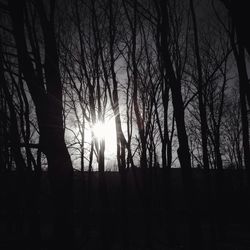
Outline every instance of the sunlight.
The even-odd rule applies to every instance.
[[[94,124],[92,129],[94,134],[98,141],[100,141],[104,139],[105,139],[105,132],[103,131],[106,131],[106,127],[107,127],[106,123],[105,123],[98,121],[98,122]],[[109,131],[110,133],[112,132],[110,131]]]
[[[107,157],[111,157],[115,155],[116,153],[116,132],[115,123],[114,119],[110,119],[103,122],[98,121],[97,124],[96,122],[92,128],[94,135],[97,139],[98,141],[105,140],[105,156]]]

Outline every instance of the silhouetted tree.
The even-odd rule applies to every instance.
[[[53,197],[54,197],[54,243],[56,248],[67,249],[71,247],[73,243],[72,212],[72,178],[73,170],[70,158],[64,140],[64,132],[62,112],[62,87],[59,67],[58,48],[55,35],[55,2],[50,0],[50,6],[49,18],[42,1],[37,1],[33,7],[39,17],[40,22],[41,33],[44,40],[44,68],[38,60],[34,65],[30,56],[25,33],[25,21],[24,14],[26,10],[26,1],[21,1],[17,3],[13,1],[9,1],[9,8],[13,29],[13,33],[17,49],[19,66],[30,92],[31,96],[36,108],[36,112],[40,134],[40,145],[42,152],[46,155],[48,163],[48,168]],[[33,54],[41,54],[39,47],[32,47]],[[39,70],[45,73],[39,75]]]

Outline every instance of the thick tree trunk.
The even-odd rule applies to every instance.
[[[223,2],[225,6],[228,10],[229,11],[229,15],[236,30],[237,36],[237,41],[242,48],[242,49],[246,49],[246,50],[249,56],[250,54],[250,37],[246,29],[245,30],[246,24],[249,20],[249,15],[248,6],[247,2],[242,2],[238,5],[237,1],[221,0],[221,2]],[[250,105],[250,85],[247,81],[242,84],[245,86],[244,89],[248,103],[249,107]]]
[[[62,146],[61,143],[54,143],[53,148],[49,148],[46,155],[47,157],[49,169],[49,175],[54,204],[53,210],[54,214],[54,247],[62,249],[73,249],[73,219],[72,208],[73,204],[72,189],[72,182],[73,174],[71,162],[66,146]]]
[[[244,49],[240,43],[238,47],[238,52],[234,41],[231,41],[232,43],[234,53],[237,65],[238,72],[239,78],[239,84],[240,102],[241,116],[242,132],[243,140],[244,158],[244,162],[247,173],[248,182],[248,186],[250,186],[250,153],[249,134],[249,125],[248,118],[246,101],[247,95],[247,89],[249,84],[247,71],[246,68],[245,56]]]
[[[24,9],[25,1],[17,1],[9,0],[9,6],[13,28],[13,31],[17,49],[19,65],[29,89],[33,101],[35,105],[40,135],[40,146],[41,150],[47,157],[50,182],[54,205],[54,239],[53,237],[54,248],[63,249],[73,249],[72,205],[72,185],[73,169],[69,154],[66,147],[64,139],[64,133],[62,111],[62,85],[60,77],[59,66],[58,51],[54,33],[53,23],[47,19],[44,7],[42,1],[37,1],[35,6],[39,14],[45,43],[45,60],[44,64],[45,74],[45,79],[39,79],[35,72],[27,47],[24,29]],[[42,83],[46,83],[46,90]]]
[[[182,173],[183,182],[186,196],[186,199],[189,216],[189,236],[188,249],[201,249],[201,232],[200,223],[197,217],[197,212],[195,208],[195,198],[194,185],[192,176],[191,161],[188,142],[188,139],[185,126],[185,119],[183,99],[182,100],[181,83],[176,78],[172,63],[170,58],[171,58],[167,47],[169,42],[168,39],[169,38],[167,33],[169,30],[168,16],[168,12],[167,5],[165,1],[161,0],[162,20],[160,33],[161,35],[161,51],[160,51],[162,58],[166,71],[166,75],[168,79],[168,83],[170,86],[172,94],[172,100],[174,113],[174,117],[176,122],[178,142],[179,142],[179,147],[177,151]]]

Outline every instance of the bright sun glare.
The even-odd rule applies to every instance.
[[[107,125],[106,127],[106,123],[101,122],[97,122],[93,127],[93,132],[95,136],[98,140],[102,140],[105,139],[105,135],[104,130],[105,132]]]
[[[94,135],[97,139],[98,141],[105,140],[105,155],[109,157],[110,157],[116,153],[116,132],[114,119],[111,119],[104,122],[97,122],[92,128]]]

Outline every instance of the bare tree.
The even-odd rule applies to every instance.
[[[201,238],[201,234],[200,225],[195,213],[194,208],[194,189],[192,177],[191,161],[187,135],[184,116],[184,105],[182,96],[181,83],[181,79],[177,76],[179,76],[178,71],[175,71],[170,52],[169,47],[169,43],[171,35],[170,30],[171,32],[170,20],[171,6],[170,2],[160,1],[155,3],[158,5],[156,7],[159,11],[158,15],[160,19],[160,29],[159,33],[160,37],[160,45],[159,52],[162,58],[164,65],[166,71],[167,83],[170,87],[172,95],[172,101],[174,113],[176,124],[177,134],[179,145],[178,151],[177,151],[180,164],[182,171],[182,176],[185,189],[187,197],[187,201],[190,214],[190,248],[199,248],[200,242],[196,240]]]
[[[244,157],[244,161],[245,167],[247,171],[248,181],[248,185],[250,182],[250,156],[249,151],[250,153],[249,136],[249,125],[247,109],[247,102],[248,94],[247,96],[248,91],[247,89],[249,86],[248,76],[245,58],[245,50],[241,43],[240,42],[237,46],[235,40],[235,35],[237,40],[239,40],[239,32],[238,34],[237,30],[235,34],[234,29],[231,34],[231,43],[233,50],[237,66],[239,81],[240,104],[241,110],[241,119],[242,129],[243,141]]]
[[[73,170],[70,158],[64,140],[64,132],[62,112],[62,86],[59,68],[58,49],[55,36],[55,1],[50,1],[50,10],[48,18],[43,2],[39,1],[32,7],[38,14],[41,24],[41,28],[45,46],[44,53],[45,53],[44,68],[36,60],[35,67],[29,54],[29,50],[25,34],[25,20],[24,16],[26,1],[20,1],[17,5],[13,1],[9,1],[9,8],[13,29],[13,33],[16,45],[18,56],[18,62],[36,108],[36,112],[40,134],[40,145],[42,152],[47,156],[50,180],[54,199],[54,223],[55,229],[54,240],[55,246],[64,249],[72,246],[73,233],[71,213],[72,209],[72,180]],[[33,47],[33,53],[40,54],[39,47]],[[39,70],[45,73],[43,78],[43,74],[38,74]]]

